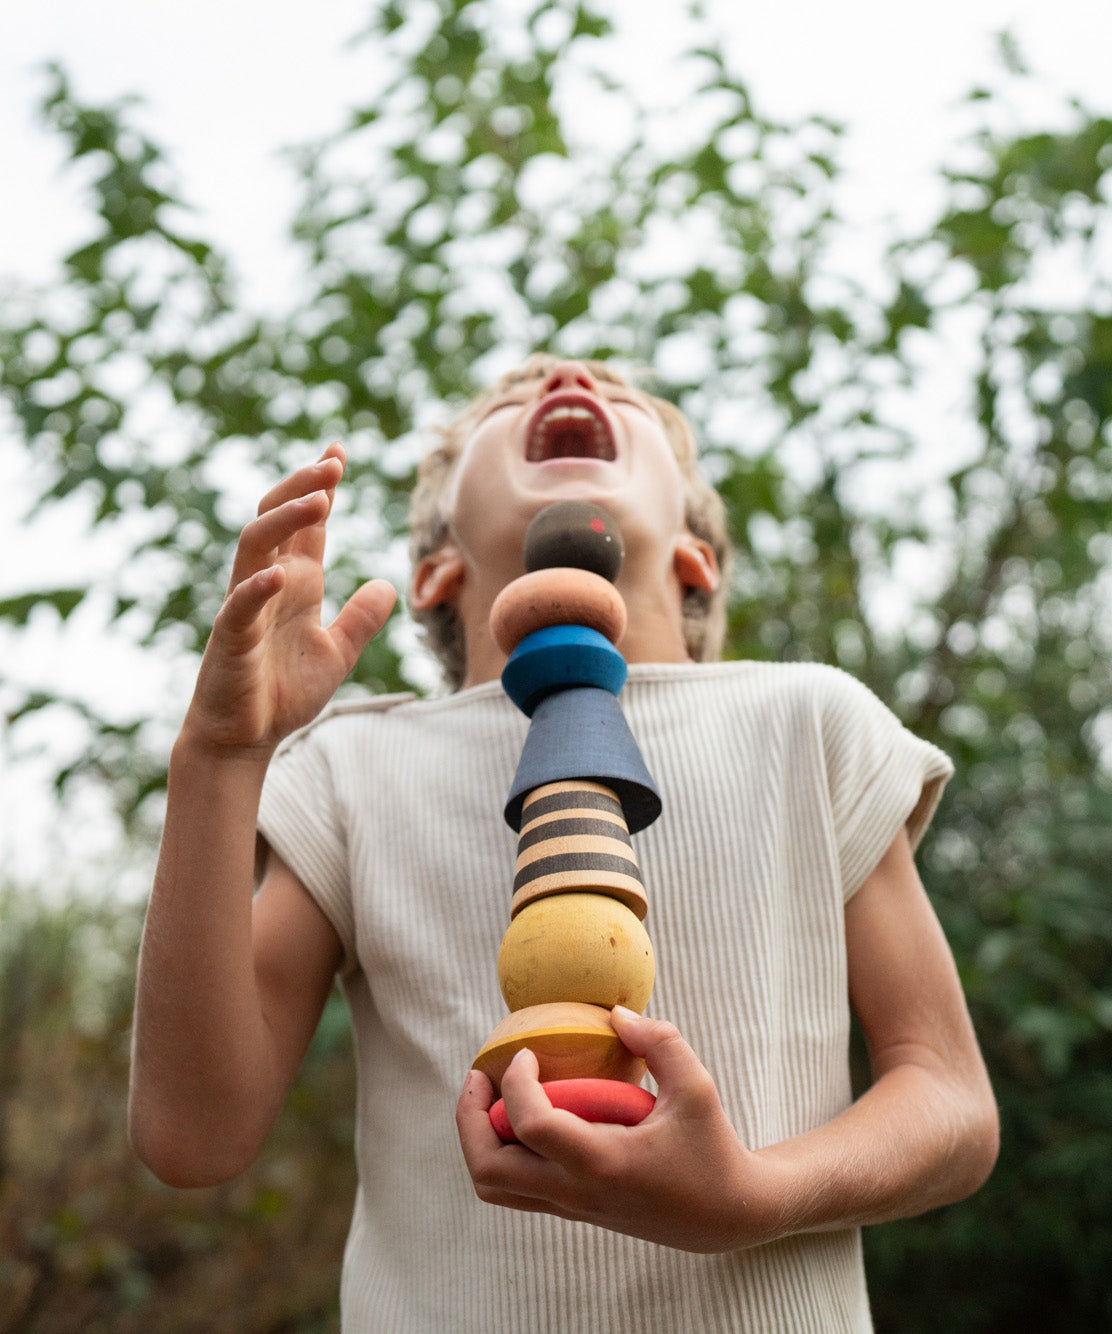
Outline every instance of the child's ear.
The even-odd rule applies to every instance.
[[[420,560],[414,572],[410,594],[410,604],[418,610],[425,610],[453,600],[461,587],[464,575],[464,562],[457,548],[451,545],[446,545]]]
[[[719,587],[720,573],[717,559],[711,544],[687,532],[677,541],[673,558],[675,572],[684,588],[697,588],[707,592],[713,592]]]

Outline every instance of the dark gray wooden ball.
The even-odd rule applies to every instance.
[[[561,566],[568,566],[588,570],[614,582],[620,571],[624,555],[621,533],[612,515],[599,506],[580,501],[561,501],[548,506],[536,515],[526,531],[524,542],[524,559],[527,572]]]

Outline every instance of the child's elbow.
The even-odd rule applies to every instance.
[[[990,1091],[982,1091],[972,1101],[964,1120],[960,1151],[957,1156],[960,1166],[954,1175],[953,1202],[966,1198],[981,1188],[991,1175],[998,1158],[1000,1146],[1000,1129],[998,1108]]]
[[[971,1173],[973,1184],[970,1193],[980,1188],[989,1178],[997,1162],[1000,1149],[1000,1124],[998,1108],[994,1098],[990,1094],[981,1108],[974,1137],[974,1151],[972,1155]]]
[[[185,1125],[180,1117],[159,1115],[132,1099],[128,1115],[128,1135],[133,1152],[148,1170],[165,1185],[179,1189],[195,1189],[217,1186],[238,1176],[251,1165],[257,1154],[257,1145],[234,1144],[225,1137],[208,1137]]]

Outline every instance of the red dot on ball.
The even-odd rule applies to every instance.
[[[591,519],[590,527],[597,533],[604,533],[606,529],[606,526],[602,520],[598,518]]]

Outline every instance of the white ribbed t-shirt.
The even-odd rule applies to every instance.
[[[456,1137],[453,1112],[465,1072],[506,1009],[495,974],[499,944],[508,924],[516,840],[501,814],[529,724],[494,681],[435,701],[399,695],[340,703],[286,742],[270,768],[260,815],[260,832],[303,880],[344,944],[343,984],[353,1015],[358,1076],[356,1143],[359,1184],[342,1277],[342,1314],[347,1334],[452,1334],[752,1331],[763,1334],[870,1330],[858,1231],[801,1235],[748,1251],[709,1255],[672,1250],[582,1224],[482,1204],[474,1193]],[[710,1071],[742,1142],[755,1149],[826,1123],[850,1102],[844,907],[905,823],[917,843],[952,769],[943,753],[908,733],[867,689],[840,671],[817,665],[744,663],[633,666],[620,699],[663,798],[663,815],[633,839],[646,888],[658,976],[648,1013],[674,1021]]]

